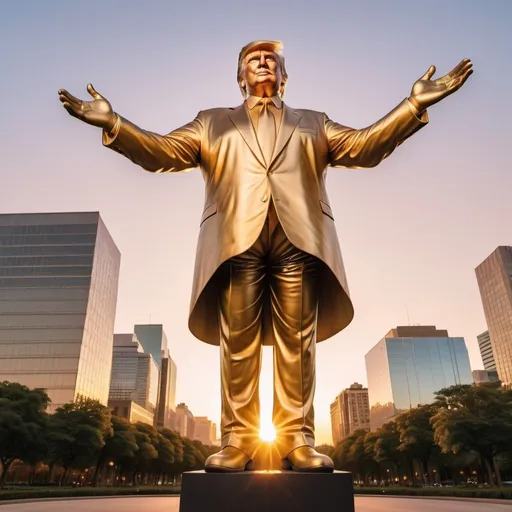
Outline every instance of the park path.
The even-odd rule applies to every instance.
[[[71,500],[50,500],[0,505],[0,512],[139,512],[143,511],[160,512],[179,512],[179,497],[117,497],[115,498],[102,498]],[[357,496],[356,501],[356,512],[437,512],[441,511],[446,512],[512,512],[512,502],[494,503],[482,501],[457,501],[425,499],[415,499],[388,497],[367,497]]]

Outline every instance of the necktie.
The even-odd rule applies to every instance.
[[[258,105],[261,105],[258,121],[257,136],[267,167],[269,166],[275,144],[276,134],[275,118],[270,109],[270,106],[272,102],[270,98],[262,98]]]
[[[274,148],[276,137],[276,126],[275,117],[269,108],[272,103],[271,98],[262,98],[258,104],[261,105],[258,119],[257,132],[257,136],[267,167],[269,166]],[[269,207],[268,215],[269,231],[269,235],[271,235],[279,222],[272,198]]]

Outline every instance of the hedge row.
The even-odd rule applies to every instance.
[[[90,487],[76,488],[44,488],[10,489],[0,491],[0,500],[37,499],[42,498],[104,496],[137,495],[178,495],[181,487],[165,486],[149,487],[138,488],[128,487],[119,487],[97,488]],[[488,488],[459,488],[453,487],[443,488],[377,487],[355,487],[355,494],[374,495],[385,495],[408,496],[477,498],[512,500],[512,488]]]
[[[110,487],[96,488],[92,487],[72,488],[60,488],[52,487],[48,488],[10,489],[0,491],[0,501],[5,500],[31,499],[65,497],[81,497],[104,496],[131,495],[171,495],[180,493],[180,486],[158,486],[152,487],[151,486],[138,488],[128,487]]]

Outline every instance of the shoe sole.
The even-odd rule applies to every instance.
[[[249,461],[244,467],[234,468],[224,466],[214,465],[210,465],[205,468],[205,472],[218,473],[234,473],[246,471],[250,471],[254,470],[254,461]]]
[[[304,468],[300,468],[292,464],[286,460],[282,460],[282,470],[291,470],[297,472],[304,472],[327,473],[332,473],[335,469],[330,467],[324,466],[315,466]]]

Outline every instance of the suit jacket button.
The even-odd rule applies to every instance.
[[[266,202],[268,200],[268,196],[266,195],[264,195],[261,199],[262,202]]]

